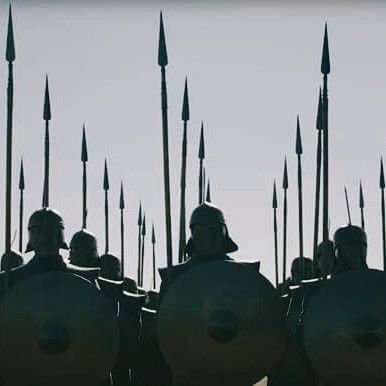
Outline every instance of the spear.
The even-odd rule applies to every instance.
[[[359,205],[361,213],[361,226],[364,231],[365,229],[364,212],[364,197],[363,193],[362,184],[360,180],[359,198]]]
[[[121,180],[121,186],[119,204],[121,224],[120,228],[121,234],[121,267],[122,281],[124,278],[124,270],[125,266],[124,257],[124,213],[125,205],[123,189],[123,183]]]
[[[13,119],[13,94],[14,90],[13,75],[13,62],[15,59],[15,50],[13,28],[12,13],[11,6],[9,6],[9,12],[8,25],[6,49],[6,60],[8,63],[8,74],[7,97],[7,120],[6,143],[6,177],[5,212],[5,250],[7,254],[11,249],[11,210],[12,176],[12,153]],[[8,274],[9,268],[7,265],[6,270],[6,280],[8,283]]]
[[[385,199],[384,195],[385,183],[384,171],[382,158],[381,157],[380,166],[380,179],[381,199],[382,220],[382,232],[383,252],[383,269],[385,272],[386,268],[386,239],[385,218]]]
[[[322,101],[321,88],[319,88],[319,95],[317,116],[316,123],[316,128],[318,132],[317,143],[317,147],[316,154],[317,152],[316,163],[316,177],[315,200],[314,228],[313,251],[313,257],[315,260],[317,253],[318,242],[319,230],[319,223],[320,201],[320,196],[321,174],[322,148]]]
[[[297,116],[296,142],[296,151],[298,163],[298,199],[299,221],[299,257],[304,258],[303,247],[303,211],[302,188],[302,173],[301,156],[303,152],[302,145],[300,129],[299,116]],[[301,277],[304,277],[304,262],[302,258],[301,270]]]
[[[203,201],[204,196],[203,189],[203,161],[205,157],[204,133],[203,123],[202,121],[201,127],[198,158],[199,158],[199,203],[200,205]]]
[[[285,158],[284,169],[282,186],[284,194],[283,213],[283,283],[285,282],[286,278],[286,261],[287,255],[286,257],[287,251],[287,196],[288,182],[287,161],[286,156]]]
[[[19,183],[20,198],[19,207],[19,250],[22,254],[23,250],[23,223],[24,201],[24,193],[25,185],[24,174],[23,159],[22,157],[20,166]]]
[[[275,277],[276,287],[278,287],[279,282],[278,261],[278,242],[277,221],[277,199],[276,186],[276,182],[274,180],[272,206],[274,213],[274,243],[275,263]]]
[[[206,198],[206,202],[211,202],[211,198],[210,183],[209,178],[208,180],[207,187]]]
[[[109,250],[109,212],[108,199],[109,181],[107,165],[107,160],[105,159],[104,167],[103,188],[103,189],[105,193],[105,201],[104,205],[105,209],[105,254],[107,254]]]
[[[50,149],[49,126],[49,122],[51,119],[51,112],[49,92],[48,81],[48,77],[46,76],[45,90],[44,103],[43,114],[43,118],[45,122],[45,137],[44,164],[44,183],[42,204],[43,208],[49,207],[49,163]]]
[[[328,131],[328,89],[327,85],[328,81],[328,75],[330,72],[330,66],[329,49],[327,29],[327,22],[325,26],[321,67],[321,71],[323,75],[323,92],[322,107],[323,115],[322,113],[323,131],[323,242],[327,244],[328,238],[329,202],[328,194],[329,194],[329,155],[328,148],[329,150]]]
[[[182,114],[183,128],[182,151],[181,181],[180,184],[181,193],[180,202],[180,222],[179,247],[178,262],[181,263],[184,261],[185,255],[184,251],[186,242],[186,204],[185,200],[186,186],[186,168],[187,146],[187,123],[190,118],[189,101],[188,97],[188,93],[187,78],[185,78],[185,84],[183,100]]]
[[[165,35],[163,23],[162,13],[161,11],[160,16],[159,47],[158,50],[158,63],[161,68],[161,97],[162,119],[163,143],[163,156],[164,178],[165,215],[166,227],[166,238],[167,260],[167,266],[169,267],[173,265],[172,252],[172,238],[171,215],[170,190],[169,169],[168,131],[167,97],[167,95],[165,68],[168,63],[168,59],[166,47]]]
[[[81,161],[83,165],[83,198],[82,222],[82,228],[87,228],[87,167],[88,157],[87,146],[85,129],[85,125],[83,123],[82,144],[81,157]]]
[[[349,203],[347,189],[348,188],[344,187],[345,196],[347,212],[348,214],[349,225],[351,225],[351,217]]]
[[[141,268],[140,277],[141,281],[140,282],[140,286],[143,286],[144,268],[144,263],[145,245],[146,227],[145,214],[143,215],[142,228],[142,242],[141,261]]]
[[[152,225],[152,234],[151,238],[152,248],[153,266],[153,289],[156,289],[156,265],[155,246],[156,240],[155,236],[154,223]]]
[[[138,264],[137,277],[137,281],[138,285],[140,285],[141,269],[141,251],[142,247],[141,238],[142,216],[142,212],[141,203],[140,201],[139,208],[138,219],[137,223],[138,227]]]

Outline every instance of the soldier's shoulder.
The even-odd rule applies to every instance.
[[[173,278],[186,271],[191,265],[192,264],[188,262],[189,261],[168,267],[161,268],[158,270],[160,275],[161,279],[164,280],[167,278]]]
[[[260,262],[259,260],[251,261],[236,260],[235,262],[239,264],[241,264],[247,267],[249,267],[255,270],[259,273],[260,271]]]
[[[71,264],[67,264],[67,272],[80,276],[90,281],[91,282],[95,282],[98,277],[100,272],[100,268],[95,267],[91,268],[88,268],[76,266]]]

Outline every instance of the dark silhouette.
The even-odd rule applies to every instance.
[[[50,147],[49,126],[49,122],[51,119],[51,110],[49,92],[48,81],[48,77],[46,76],[45,90],[44,103],[43,114],[43,118],[45,122],[45,130],[44,153],[44,184],[43,191],[42,208],[49,208],[49,174],[50,152]]]
[[[277,209],[278,205],[277,200],[276,183],[274,180],[273,191],[272,207],[273,209],[273,216],[274,238],[274,245],[275,267],[275,282],[277,288],[279,284],[279,271],[278,250],[278,240],[277,219]]]
[[[19,252],[22,253],[23,249],[23,228],[24,206],[24,195],[25,183],[24,174],[23,159],[22,157],[20,166],[19,183],[20,198],[19,205]]]
[[[142,225],[142,208],[141,203],[140,201],[139,207],[138,218],[137,222],[138,228],[138,263],[137,276],[137,280],[138,286],[140,286],[141,270],[141,261],[142,241],[142,236],[141,238],[142,229],[141,231]]]
[[[286,270],[287,250],[287,214],[288,210],[287,205],[287,200],[288,180],[287,163],[287,159],[285,158],[284,166],[283,179],[282,186],[284,195],[283,206],[283,284],[286,280]]]
[[[302,173],[301,156],[303,152],[302,145],[300,129],[299,116],[297,116],[296,140],[296,151],[298,163],[297,182],[298,180],[298,210],[299,216],[298,214],[299,226],[299,254],[301,265],[300,270],[301,268],[301,277],[304,277],[304,270],[303,263],[306,261],[302,259],[304,257],[303,248],[303,209],[302,186]]]
[[[203,123],[202,121],[201,126],[200,136],[199,149],[198,155],[199,161],[199,180],[198,184],[199,190],[198,188],[199,196],[199,204],[203,203],[204,199],[204,175],[203,161],[205,157],[204,133]]]
[[[360,180],[359,193],[359,206],[361,214],[361,226],[364,231],[365,229],[364,210],[365,203],[364,202],[364,198],[362,186],[362,182]]]

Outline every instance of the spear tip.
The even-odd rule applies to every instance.
[[[182,118],[183,121],[188,121],[190,118],[189,102],[188,93],[187,76],[185,79],[184,93],[183,98]]]
[[[301,154],[303,153],[301,137],[300,129],[299,116],[298,114],[297,118],[297,122],[296,137],[296,154],[300,155]]]
[[[6,53],[6,59],[9,63],[14,61],[16,56],[15,55],[14,35],[13,30],[12,12],[11,3],[9,6],[8,28],[7,34]]]
[[[146,234],[146,222],[145,213],[143,214],[142,229],[142,236],[145,236]]]
[[[383,160],[381,156],[380,167],[380,188],[383,189],[385,188],[385,180],[384,173]]]
[[[139,209],[138,218],[137,225],[140,226],[142,225],[142,210],[141,201],[139,204]]]
[[[23,163],[23,158],[21,158],[20,170],[19,179],[19,190],[24,190],[25,188],[24,170]]]
[[[160,15],[160,24],[159,37],[158,58],[158,64],[162,67],[166,66],[168,63],[168,58],[166,46],[166,42],[164,28],[162,12],[161,10]]]
[[[327,23],[326,21],[325,26],[323,44],[322,60],[321,65],[321,72],[325,75],[329,74],[330,72],[330,60],[329,51],[328,36],[327,27]]]
[[[360,209],[363,209],[364,207],[364,199],[362,186],[362,182],[360,180],[359,195],[359,203]]]
[[[277,209],[278,205],[277,199],[276,182],[274,179],[273,191],[273,195],[272,206],[273,209]]]
[[[86,139],[85,124],[83,124],[82,142],[81,159],[82,162],[87,162],[88,160],[87,142]]]
[[[205,152],[204,135],[204,130],[203,121],[201,124],[200,140],[199,147],[199,152],[198,156],[201,160],[205,158]]]
[[[288,178],[287,163],[287,159],[285,156],[284,168],[283,179],[282,188],[284,189],[288,189]]]
[[[206,202],[210,202],[209,203],[211,202],[211,197],[210,182],[208,178],[207,188],[206,197]]]
[[[151,240],[152,244],[155,244],[156,243],[155,232],[154,225],[154,221],[152,224],[152,233]]]
[[[50,99],[49,92],[48,77],[46,74],[45,90],[44,101],[43,118],[46,122],[47,121],[51,120],[51,114]]]
[[[124,194],[123,189],[123,183],[121,180],[120,196],[119,205],[119,209],[122,210],[125,208]]]
[[[109,179],[108,174],[107,161],[105,157],[104,170],[103,185],[103,189],[106,191],[110,190],[109,189]]]

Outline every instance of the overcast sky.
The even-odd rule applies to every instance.
[[[156,228],[158,265],[166,265],[165,246],[159,67],[157,61],[159,10],[163,10],[169,59],[167,74],[169,101],[169,132],[174,260],[177,256],[182,124],[180,120],[184,77],[188,76],[191,116],[188,132],[188,160],[187,209],[189,214],[197,203],[198,162],[197,157],[200,122],[204,120],[206,147],[205,167],[211,182],[212,200],[224,210],[230,234],[240,247],[235,257],[245,260],[260,259],[262,272],[273,281],[274,275],[273,253],[272,186],[274,178],[281,187],[284,156],[288,156],[290,178],[288,251],[289,261],[298,255],[296,168],[295,141],[296,115],[299,113],[303,139],[305,255],[312,255],[316,143],[315,120],[318,88],[321,82],[320,65],[324,22],[328,21],[332,73],[329,78],[330,118],[331,230],[347,222],[343,186],[347,185],[354,224],[360,222],[358,203],[359,178],[363,181],[370,266],[380,267],[382,262],[379,178],[379,157],[386,154],[386,8],[379,2],[342,2],[340,6],[282,2],[272,6],[264,2],[193,2],[150,2],[145,6],[132,2],[84,2],[78,6],[72,2],[46,1],[37,2],[15,1],[13,5],[16,52],[15,70],[13,232],[17,231],[18,201],[17,187],[20,158],[24,156],[26,181],[25,202],[27,216],[41,205],[42,188],[44,123],[42,117],[44,78],[49,75],[52,114],[51,129],[51,206],[60,210],[65,220],[67,240],[81,227],[81,168],[80,156],[82,123],[86,123],[89,157],[89,229],[98,235],[100,253],[104,252],[103,163],[107,156],[110,175],[110,243],[112,252],[119,254],[119,184],[123,179],[127,209],[125,213],[126,229],[127,272],[132,276],[136,270],[138,202],[142,200],[148,228],[153,220]],[[0,111],[5,126],[5,97],[7,68],[4,60],[0,73]],[[1,2],[0,52],[5,52],[7,3]],[[279,254],[282,255],[282,192],[279,188]],[[150,262],[146,266],[146,286],[150,285]],[[147,236],[146,256],[150,261],[151,243]],[[5,152],[0,175],[0,180],[4,181]],[[0,137],[1,145],[5,150],[5,137]],[[0,191],[0,200],[4,203],[4,190]]]

